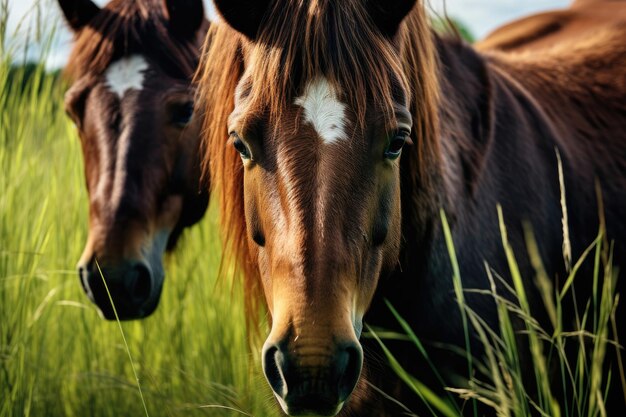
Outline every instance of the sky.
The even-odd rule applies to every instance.
[[[17,60],[40,57],[41,46],[35,41],[38,36],[37,31],[28,28],[37,27],[33,24],[38,21],[42,23],[44,28],[55,31],[56,35],[53,40],[51,48],[44,48],[50,51],[46,59],[48,68],[58,68],[64,65],[71,47],[72,37],[64,22],[59,8],[55,0],[8,0],[9,14],[8,31],[10,44]],[[507,22],[522,16],[537,12],[566,6],[572,0],[428,0],[432,9],[441,15],[446,11],[450,17],[457,19],[464,23],[478,40],[485,36],[494,29]],[[210,0],[204,0],[210,17],[214,16],[214,10]],[[104,4],[109,0],[94,0],[99,6]],[[2,8],[0,1],[0,13],[7,13]]]

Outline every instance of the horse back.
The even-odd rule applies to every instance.
[[[496,50],[520,53],[521,52],[536,52],[542,49],[559,48],[578,43],[594,36],[597,28],[609,25],[623,25],[626,20],[626,1],[620,0],[577,0],[569,8],[546,12],[523,18],[507,24],[495,30],[484,39],[476,43],[476,48],[482,51]]]

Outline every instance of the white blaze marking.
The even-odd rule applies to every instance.
[[[148,68],[148,64],[142,55],[133,55],[121,59],[113,63],[107,70],[105,75],[106,79],[106,85],[117,95],[122,98],[127,91],[132,89],[139,90],[143,89],[144,73]]]
[[[304,94],[295,100],[295,104],[304,108],[304,112],[305,120],[313,125],[319,136],[327,143],[333,143],[340,139],[346,139],[345,128],[345,104],[339,101],[337,92],[335,90],[326,79],[320,77],[309,82],[305,89]]]

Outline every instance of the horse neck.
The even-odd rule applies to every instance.
[[[476,190],[476,182],[483,162],[482,158],[493,135],[493,75],[482,57],[468,45],[459,40],[445,39],[437,39],[437,47],[440,64],[439,76],[442,100],[439,107],[440,127],[439,141],[442,154],[442,207],[452,214],[460,199],[470,198]]]
[[[428,240],[428,235],[440,222],[439,210],[443,209],[448,216],[456,216],[456,207],[470,197],[474,190],[476,177],[480,166],[480,158],[491,134],[492,112],[488,70],[482,57],[460,40],[443,39],[435,36],[434,41],[437,62],[436,73],[439,100],[435,109],[437,128],[421,141],[431,141],[430,146],[420,148],[402,160],[403,202],[403,217],[405,225],[405,237],[414,242]],[[421,106],[420,100],[414,100],[412,106]],[[432,152],[424,157],[424,148]]]

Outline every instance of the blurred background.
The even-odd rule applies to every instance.
[[[7,33],[9,37],[8,42],[16,53],[16,57],[29,60],[37,60],[41,55],[41,46],[37,44],[38,37],[47,32],[40,29],[56,30],[57,34],[47,56],[47,69],[57,69],[64,65],[70,50],[71,35],[64,25],[56,2],[49,0],[1,0],[2,7],[0,13],[5,13],[8,7],[9,15]],[[480,39],[500,25],[521,16],[548,9],[562,7],[570,3],[571,0],[430,0],[430,9],[436,14],[443,15],[445,13],[468,29],[474,39]],[[215,14],[210,0],[204,0],[210,17],[214,18]],[[99,5],[105,4],[107,0],[94,0]]]

